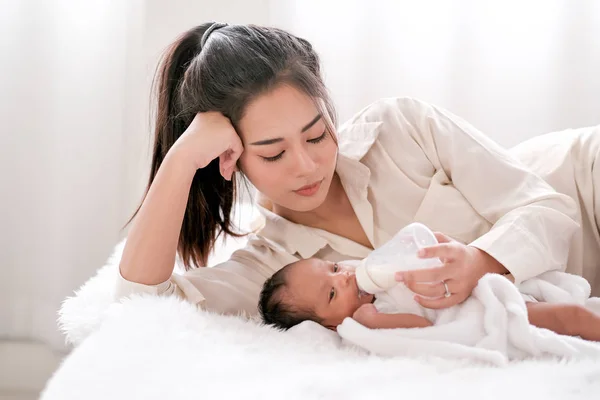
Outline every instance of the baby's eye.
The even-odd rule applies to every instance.
[[[330,301],[334,298],[335,294],[335,290],[332,286],[329,296],[329,301]]]
[[[338,265],[336,264],[334,264],[333,268],[333,272],[337,272],[339,269]]]

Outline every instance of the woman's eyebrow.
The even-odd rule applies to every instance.
[[[301,133],[303,133],[307,131],[321,119],[322,115],[320,112],[318,115],[305,126],[302,128]]]
[[[283,141],[283,138],[271,138],[273,139],[268,139],[262,140],[255,142],[249,144],[253,145],[268,145],[276,143]],[[313,126],[322,118],[322,114],[320,112],[317,116],[301,129],[301,133],[303,133],[310,129]]]

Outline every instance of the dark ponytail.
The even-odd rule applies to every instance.
[[[203,35],[214,24],[206,23],[191,29],[178,38],[164,53],[155,76],[154,86],[156,98],[154,146],[147,193],[162,163],[170,148],[184,132],[198,112],[218,111],[230,119],[236,128],[248,103],[257,96],[284,82],[293,85],[315,99],[322,99],[331,120],[335,125],[335,112],[321,77],[318,57],[308,42],[279,29],[251,26],[226,26],[211,30],[202,49],[201,44]],[[234,231],[230,216],[236,194],[236,173],[229,182],[220,175],[218,157],[206,167],[197,171],[193,180],[179,238],[178,253],[187,269],[196,266],[205,266],[209,255],[218,236],[222,234],[242,236]]]

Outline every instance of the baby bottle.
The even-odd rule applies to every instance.
[[[419,258],[417,254],[419,249],[434,245],[438,243],[432,231],[421,223],[412,223],[401,230],[391,239],[382,246],[372,251],[360,264],[356,269],[356,278],[359,288],[365,292],[373,294],[385,291],[400,283],[395,280],[395,272],[429,268],[442,265],[438,258],[426,259]]]

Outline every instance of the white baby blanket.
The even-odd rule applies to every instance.
[[[585,341],[579,338],[564,336],[529,324],[525,302],[522,294],[532,296],[539,301],[573,303],[584,305],[600,313],[600,298],[589,298],[590,287],[587,281],[581,277],[556,271],[551,271],[522,283],[518,288],[502,276],[490,274],[483,277],[469,299],[459,305],[437,312],[434,326],[420,329],[369,329],[347,317],[338,328],[338,332],[345,342],[361,347],[375,354],[393,356],[422,356],[431,355],[454,358],[463,358],[503,365],[509,361],[534,356],[585,357],[600,358],[600,344]]]

